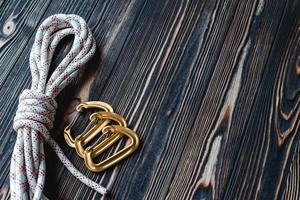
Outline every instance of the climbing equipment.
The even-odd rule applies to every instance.
[[[19,104],[14,121],[13,127],[17,134],[17,138],[12,157],[10,168],[10,187],[12,199],[47,199],[43,193],[45,183],[46,169],[44,146],[43,141],[47,142],[67,169],[77,178],[89,187],[102,194],[107,193],[106,188],[91,180],[75,168],[52,137],[49,132],[53,125],[57,105],[55,98],[64,88],[76,78],[79,72],[87,61],[93,56],[96,50],[96,44],[91,32],[82,18],[76,15],[70,15],[58,14],[50,17],[45,20],[38,29],[30,56],[30,66],[32,78],[32,83],[31,88],[23,91],[19,99]],[[61,62],[47,81],[48,74],[53,54],[60,40],[68,35],[74,35],[74,41],[70,50],[66,56]]]
[[[94,172],[99,172],[103,171],[112,166],[116,164],[127,157],[134,152],[137,148],[139,144],[139,139],[136,133],[127,127],[127,123],[123,117],[113,112],[112,106],[100,101],[96,102],[93,102],[86,102],[78,105],[76,109],[77,115],[73,119],[71,123],[65,128],[64,132],[64,136],[67,143],[70,147],[74,148],[79,156],[83,158],[88,169]],[[101,110],[90,115],[90,122],[86,129],[74,139],[71,133],[71,129],[77,121],[79,116],[83,111],[85,109],[90,109],[92,108],[97,108]],[[130,140],[130,144],[126,146],[113,155],[100,162],[96,164],[92,159],[100,155],[113,145],[120,140],[123,136],[127,136]],[[96,142],[90,144],[92,140],[96,140]],[[85,148],[89,144],[89,146]]]

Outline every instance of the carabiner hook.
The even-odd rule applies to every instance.
[[[76,111],[78,112],[75,117],[70,124],[64,130],[64,136],[65,140],[70,147],[75,148],[75,140],[72,135],[71,130],[71,129],[75,123],[78,119],[80,113],[83,112],[84,109],[98,109],[102,110],[106,112],[113,112],[113,108],[108,104],[104,102],[96,101],[88,101],[90,102],[85,102],[80,104],[76,107]],[[81,135],[79,135],[76,137],[81,137]]]

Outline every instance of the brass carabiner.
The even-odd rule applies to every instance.
[[[116,164],[127,157],[135,151],[138,147],[139,143],[139,139],[136,133],[127,127],[127,123],[125,119],[121,116],[113,112],[112,108],[109,104],[102,102],[94,101],[79,104],[76,108],[77,114],[71,123],[65,128],[64,133],[64,137],[68,145],[76,150],[77,154],[84,159],[86,167],[94,172],[99,172],[103,171],[112,166]],[[83,109],[92,109],[90,108],[99,109],[102,111],[91,114],[89,118],[90,122],[83,132],[74,139],[71,133],[71,130],[73,126],[79,118],[78,118]],[[93,159],[97,157],[107,150],[121,139],[123,136],[127,136],[131,140],[130,144],[126,146],[115,154],[109,157],[98,163],[95,163]]]
[[[76,111],[79,113],[80,113],[84,110],[82,109],[98,109],[102,110],[106,112],[113,112],[113,108],[108,104],[104,102],[96,101],[88,101],[90,102],[85,102],[80,104],[76,107]],[[64,136],[65,140],[70,147],[75,148],[75,140],[77,139],[74,139],[71,133],[71,127],[69,124],[64,130]],[[98,130],[97,128],[99,127],[95,126],[91,129],[96,130],[94,129]],[[109,122],[109,121],[105,123],[108,124]],[[79,136],[76,137],[80,137],[80,134]]]
[[[95,125],[84,134],[78,135],[75,139],[75,148],[77,153],[80,157],[84,158],[84,150],[85,152],[84,146],[97,136],[97,135],[102,134],[102,129],[104,129],[110,122],[114,122],[121,126],[126,127],[127,127],[127,123],[124,118],[117,114],[112,112],[96,112],[98,113],[93,113],[90,117],[90,121],[92,122],[98,120],[99,120]]]
[[[112,134],[99,144],[96,145],[92,147],[88,147],[85,151],[84,156],[85,163],[88,168],[89,169],[94,172],[99,172],[103,171],[112,166],[116,164],[131,154],[138,148],[139,144],[139,139],[136,133],[130,129],[129,128],[117,125],[109,125],[105,127],[104,127],[102,131],[105,134],[111,132]],[[123,149],[118,152],[110,157],[107,158],[99,163],[94,163],[93,158],[100,155],[102,153],[110,147],[120,139],[124,135],[128,137],[131,141],[131,143]]]

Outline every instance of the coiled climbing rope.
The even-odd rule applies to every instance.
[[[96,44],[91,32],[82,18],[76,15],[71,15],[57,14],[48,18],[42,23],[37,32],[30,56],[30,67],[32,78],[32,83],[31,88],[23,91],[19,99],[19,104],[14,121],[13,127],[17,134],[17,138],[12,157],[10,169],[10,187],[12,199],[47,199],[43,193],[45,183],[46,171],[46,167],[44,149],[44,141],[48,143],[52,148],[66,168],[78,179],[89,187],[92,188],[102,194],[106,194],[106,189],[97,183],[91,180],[75,168],[49,133],[49,131],[53,126],[57,105],[55,98],[64,88],[76,78],[80,70],[84,65],[94,54],[96,50]],[[47,81],[48,74],[52,58],[54,51],[61,39],[68,35],[74,35],[74,41],[70,50]]]

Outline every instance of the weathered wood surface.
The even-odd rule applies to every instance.
[[[16,136],[12,128],[12,121],[17,105],[18,96],[24,88],[29,88],[31,80],[28,64],[29,54],[37,27],[47,17],[56,13],[76,13],[86,19],[97,41],[98,52],[80,81],[72,86],[58,97],[59,107],[56,123],[56,129],[52,133],[68,156],[81,171],[109,188],[112,199],[300,199],[300,119],[300,1],[296,0],[181,0],[167,0],[163,1],[151,0],[106,0],[40,1],[18,0],[2,1],[0,7],[0,105],[0,199],[9,199],[9,162]],[[126,117],[130,125],[139,135],[142,141],[141,148],[129,159],[104,173],[96,174],[89,172],[73,150],[66,145],[63,139],[62,130],[75,104],[86,99],[106,101],[112,105],[116,111]],[[51,150],[47,149],[48,170],[46,193],[51,199],[98,199],[102,197],[78,182],[61,164]],[[59,51],[57,61],[63,55],[63,51]],[[72,37],[64,43],[71,42]]]

